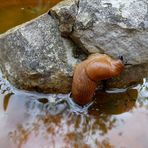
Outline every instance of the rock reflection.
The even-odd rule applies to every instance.
[[[135,105],[136,101],[138,97],[138,93],[137,89],[128,89],[127,91],[121,92],[116,93],[116,92],[109,93],[103,92],[97,92],[95,96],[95,100],[94,104],[91,108],[91,110],[95,110],[97,115],[97,111],[99,115],[100,113],[113,114],[120,114],[126,112],[127,112],[132,109]]]
[[[9,93],[5,95],[3,105],[4,111],[6,111],[11,97],[14,93]]]
[[[13,142],[15,143],[18,148],[30,148],[34,147],[39,148],[44,146],[45,148],[52,147],[58,148],[61,147],[72,148],[70,147],[76,148],[99,147],[97,146],[104,147],[108,146],[106,147],[110,148],[113,147],[110,143],[108,139],[103,139],[102,141],[99,137],[99,130],[98,126],[93,126],[98,122],[95,122],[95,120],[88,117],[80,116],[75,116],[75,114],[71,113],[67,114],[67,113],[63,115],[53,116],[49,115],[45,116],[38,116],[34,122],[30,123],[28,127],[18,126],[16,130],[10,133],[10,137]]]
[[[7,113],[8,118],[7,121],[7,126],[14,128],[10,128],[9,137],[13,145],[15,145],[15,148],[30,148],[34,147],[38,148],[43,147],[67,147],[71,148],[72,147],[80,147],[85,148],[89,147],[104,146],[112,147],[107,139],[100,140],[99,137],[101,133],[100,131],[103,126],[98,126],[102,121],[108,123],[112,121],[111,119],[103,116],[98,117],[100,118],[95,118],[92,116],[80,114],[79,115],[72,112],[67,106],[66,102],[62,100],[55,104],[54,99],[55,95],[52,95],[44,97],[30,95],[20,94],[16,93],[12,95],[8,93],[9,94],[5,95],[9,97],[4,97],[3,102],[7,102],[5,106]],[[8,101],[11,97],[11,103]],[[55,112],[53,115],[53,111]],[[8,147],[11,148],[11,146]]]
[[[61,147],[68,148],[90,148],[94,147],[105,148],[112,148],[116,142],[115,138],[122,139],[122,135],[126,137],[130,133],[125,130],[130,128],[129,125],[134,126],[136,120],[138,116],[129,124],[128,127],[124,126],[127,122],[127,116],[130,117],[134,116],[134,113],[130,112],[138,108],[137,103],[139,102],[138,91],[136,91],[140,89],[129,89],[125,92],[97,92],[95,98],[96,98],[93,105],[89,107],[87,114],[73,112],[71,104],[67,101],[68,95],[62,95],[42,94],[25,92],[12,89],[12,87],[0,82],[1,84],[0,103],[0,115],[1,119],[0,130],[4,132],[0,132],[0,139],[6,135],[10,136],[2,140],[9,144],[8,146],[3,144],[2,146],[6,148],[33,148],[31,147],[39,148],[43,147],[46,148],[53,147],[57,148]],[[146,121],[144,113],[143,116],[139,113],[141,120],[144,119],[143,125],[148,122]],[[145,86],[139,90],[146,91]],[[146,102],[146,100],[141,98],[141,102]],[[131,135],[137,139],[136,135]],[[4,112],[1,111],[3,108]],[[143,134],[144,131],[140,132]],[[147,140],[144,144],[146,145]],[[137,126],[139,125],[137,121]],[[143,129],[141,126],[141,130]],[[118,129],[122,128],[122,130]]]
[[[80,114],[79,115],[71,112],[64,101],[52,104],[51,102],[44,98],[35,101],[27,100],[29,101],[24,100],[26,105],[26,110],[34,120],[29,120],[27,124],[28,125],[20,124],[15,131],[10,132],[10,137],[12,141],[16,144],[18,148],[29,148],[34,147],[39,148],[43,146],[46,147],[61,147],[86,147],[84,148],[91,147],[114,147],[110,144],[109,139],[101,138],[104,135],[108,133],[108,131],[115,127],[118,119],[110,114],[118,114],[129,111],[135,104],[137,96],[137,90],[131,89],[126,92],[120,93],[114,93],[110,94],[101,92],[98,94],[96,94],[96,98],[99,95],[98,102],[95,101],[94,105],[89,109],[89,114],[86,115]],[[58,112],[57,114],[53,114],[53,112]],[[100,98],[103,98],[103,103]],[[34,114],[34,110],[37,113]],[[37,108],[39,110],[38,113]]]
[[[147,78],[145,79],[144,80],[144,84],[140,87],[139,88],[139,93],[138,102],[137,106],[141,106],[139,107],[145,106],[148,110],[148,78]]]

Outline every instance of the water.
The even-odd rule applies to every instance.
[[[69,94],[64,95],[62,94],[54,95],[56,94],[42,94],[34,92],[29,92],[21,90],[18,90],[12,86],[0,76],[0,148],[74,148],[113,148],[111,147],[120,148],[148,148],[148,130],[147,126],[148,120],[148,79],[144,81],[143,85],[138,85],[137,87],[124,90],[109,90],[105,92],[98,92],[95,96],[96,100],[83,108],[75,104],[71,99]],[[27,21],[43,13],[60,0],[49,1],[47,0],[27,0],[23,1],[19,0],[1,0],[0,7],[0,33],[4,32],[12,27]]]
[[[44,13],[50,9],[50,8],[62,0],[1,0],[0,3],[0,33],[2,33],[15,26],[19,25],[32,19]]]
[[[0,132],[0,148],[33,148],[31,147],[40,148],[57,148],[66,147],[85,148],[89,147],[93,148],[100,147],[110,148],[114,147],[121,148],[125,147],[129,148],[133,147],[138,148],[144,148],[148,147],[148,131],[147,127],[148,119],[148,83],[145,79],[144,85],[133,88],[123,91],[117,91],[97,92],[95,101],[88,107],[82,108],[73,103],[69,95],[57,94],[59,95],[51,94],[41,94],[34,92],[29,92],[17,89],[11,86],[8,82],[1,78],[0,79]]]

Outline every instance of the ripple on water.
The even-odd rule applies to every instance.
[[[147,127],[148,117],[148,102],[147,89],[148,83],[146,79],[143,85],[135,88],[131,88],[124,91],[118,91],[96,92],[94,103],[87,105],[83,108],[74,103],[70,98],[70,94],[62,95],[64,94],[43,94],[35,92],[29,92],[17,89],[11,86],[8,82],[1,78],[0,79],[0,132],[1,130],[0,137],[1,145],[6,148],[30,148],[34,147],[39,148],[43,147],[48,148],[49,146],[58,148],[61,147],[105,147],[111,148],[114,147],[139,147],[144,148],[148,146],[147,140],[148,138],[148,131]]]

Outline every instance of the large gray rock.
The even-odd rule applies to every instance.
[[[128,63],[133,64],[139,64],[143,63],[148,62],[148,20],[148,5],[145,0],[130,0],[126,1],[118,0],[79,0],[79,2],[72,0],[62,2],[58,5],[52,8],[51,12],[53,12],[58,19],[60,23],[61,28],[65,28],[64,31],[61,29],[59,30],[64,33],[66,29],[68,34],[69,31],[69,36],[78,44],[83,48],[86,52],[93,53],[97,52],[104,53],[111,55],[114,57],[122,56],[126,59]],[[70,28],[65,22],[69,22],[69,20],[74,20],[68,24],[72,23]]]
[[[58,19],[60,24],[62,24],[62,28],[67,28],[63,31],[61,28],[60,31],[68,36],[77,44],[81,47],[82,50],[90,54],[96,52],[109,54],[115,58],[118,58],[118,56],[123,56],[124,61],[131,66],[126,67],[125,71],[123,72],[121,76],[115,79],[111,80],[107,86],[110,87],[126,87],[130,85],[140,81],[144,77],[148,77],[148,71],[146,67],[148,67],[148,6],[147,1],[143,0],[130,0],[126,1],[120,0],[81,0],[77,1],[73,0],[69,1],[69,3],[63,2],[56,6],[51,9],[52,14]],[[65,22],[67,22],[67,17],[65,16],[69,16],[68,20],[73,19],[70,30],[67,26]],[[76,10],[78,11],[73,13],[72,10]],[[67,30],[67,32],[64,31]]]
[[[42,91],[43,92],[60,92],[62,93],[69,92],[71,88],[71,83],[73,67],[78,61],[73,57],[73,53],[72,51],[76,48],[69,40],[62,38],[58,29],[58,26],[55,20],[48,14],[45,14],[40,17],[32,21],[20,26],[15,28],[0,36],[0,66],[4,74],[11,83],[17,87],[22,89]]]

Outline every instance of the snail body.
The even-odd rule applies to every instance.
[[[123,64],[121,60],[115,60],[105,54],[94,54],[90,56],[85,60],[81,62],[81,63],[77,65],[74,71],[72,86],[72,97],[75,102],[80,105],[84,105],[92,101],[92,98],[96,89],[97,85],[97,82],[103,80],[114,77],[119,75],[123,69]]]

